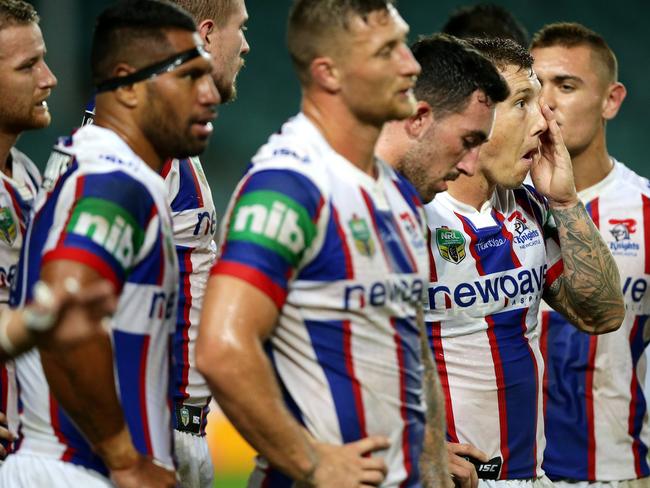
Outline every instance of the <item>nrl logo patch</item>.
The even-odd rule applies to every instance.
[[[464,235],[459,231],[445,227],[436,229],[436,241],[438,249],[442,258],[454,264],[460,263],[466,256],[465,245],[466,241]]]
[[[13,217],[11,210],[7,207],[2,207],[0,210],[0,239],[9,245],[13,245],[17,235],[17,231],[16,224]]]
[[[352,234],[356,248],[363,256],[372,257],[375,252],[375,247],[370,230],[365,219],[363,219],[355,215],[353,215],[348,224]]]
[[[185,407],[184,407],[180,409],[180,416],[182,424],[186,427],[189,425],[190,419],[190,415],[189,410]]]

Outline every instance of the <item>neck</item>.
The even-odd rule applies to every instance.
[[[111,130],[124,140],[133,151],[137,155],[150,167],[158,173],[163,164],[163,160],[155,150],[140,128],[131,118],[121,117],[107,110],[103,111],[98,107],[94,122],[98,126]]]
[[[572,160],[575,184],[577,191],[581,191],[594,185],[601,181],[608,175],[612,168],[612,162],[608,154],[605,141],[605,129],[603,128],[599,135],[582,151],[577,154],[572,154]]]
[[[11,149],[15,144],[19,136],[15,134],[4,133],[0,133],[0,170],[9,176],[11,176],[11,169],[7,167],[7,163]]]
[[[479,171],[473,176],[461,175],[457,180],[448,182],[448,192],[454,199],[471,206],[477,210],[480,210],[484,203],[491,198],[496,188],[496,185],[491,184],[482,176]]]
[[[381,126],[365,124],[352,114],[347,107],[332,95],[326,94],[313,94],[305,93],[302,104],[302,111],[316,126],[333,149],[362,171],[372,176],[375,174],[374,155],[375,146],[381,130]]]

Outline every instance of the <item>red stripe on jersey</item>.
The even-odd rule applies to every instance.
[[[153,455],[153,451],[149,426],[147,407],[147,383],[146,379],[148,355],[150,340],[150,336],[146,335],[144,338],[139,369],[140,387],[140,407],[143,431],[146,448],[146,454]]]
[[[203,197],[198,178],[194,164],[190,159],[186,159],[179,162],[181,164],[185,163],[189,165],[192,176],[197,197],[197,206],[200,208],[204,206]]]
[[[645,273],[650,275],[650,198],[642,194],[643,210],[644,232],[645,265]]]
[[[590,213],[591,215],[592,220],[597,228],[600,229],[600,223],[599,202],[599,198],[595,198],[592,202],[589,203],[591,211]]]
[[[117,295],[121,291],[123,284],[118,278],[113,269],[104,261],[96,255],[88,251],[77,248],[57,248],[46,253],[42,259],[41,267],[50,262],[61,260],[73,261],[82,264],[86,265],[98,272],[102,277],[114,284]]]
[[[564,270],[563,262],[562,258],[553,265],[551,267],[546,273],[546,277],[544,285],[545,289],[546,288],[550,287],[562,274]]]
[[[478,241],[478,237],[471,228],[466,221],[462,216],[455,212],[454,213],[462,224],[465,231],[470,237],[471,241],[469,247],[470,252],[475,262],[476,268],[480,276],[484,276],[485,272],[481,263],[480,258],[476,252],[475,247]]]
[[[262,272],[254,268],[244,264],[221,260],[215,264],[211,271],[211,275],[226,275],[238,278],[252,285],[270,298],[274,302],[278,309],[281,309],[286,299],[287,292],[270,278]]]
[[[15,190],[11,184],[5,180],[2,181],[11,199],[13,207],[15,211],[18,218],[20,232],[24,235],[26,229],[25,220],[20,204],[17,198]]]
[[[459,443],[455,426],[455,422],[450,392],[449,380],[444,353],[443,344],[441,337],[441,321],[432,322],[432,343],[435,353],[434,359],[436,363],[439,376],[445,399],[445,403],[447,426],[447,432],[450,442]]]
[[[487,332],[494,366],[496,381],[498,401],[500,432],[500,449],[502,456],[503,462],[500,479],[508,479],[508,462],[509,458],[507,414],[506,389],[502,363],[496,337],[494,331],[495,323],[491,316],[485,316],[488,327]]]
[[[66,448],[60,459],[62,461],[69,462],[75,454],[75,450],[69,445],[68,441],[60,429],[59,417],[58,416],[59,406],[57,400],[50,393],[49,397],[50,415],[51,425],[56,436],[60,443],[64,445]]]
[[[396,353],[398,362],[399,374],[400,408],[400,414],[404,423],[404,427],[402,431],[402,452],[404,460],[404,467],[406,471],[406,479],[399,487],[406,488],[406,484],[412,472],[413,466],[413,461],[411,457],[409,446],[409,439],[407,407],[405,370],[403,346],[395,323],[395,319],[391,317],[391,324],[395,330],[394,339],[396,347]]]
[[[375,233],[375,237],[380,244],[381,251],[387,265],[389,272],[395,272],[388,257],[389,253],[386,249],[384,239],[382,239],[379,231],[375,213],[373,205],[371,200],[368,194],[364,189],[360,188],[361,193],[368,211],[369,212]]]
[[[529,339],[526,335],[527,329],[526,319],[529,309],[525,308],[522,317],[521,325],[522,331],[522,336],[526,343],[534,369],[536,386],[535,391],[536,391],[535,406],[536,404],[535,413],[535,433],[538,429],[539,423],[538,407],[540,395],[540,387],[538,373],[539,375],[539,369],[535,355],[530,345]],[[541,467],[537,465],[537,440],[535,440],[533,447],[533,458],[535,461],[535,475],[537,476],[538,469]]]
[[[430,282],[435,283],[438,281],[434,255],[433,256],[432,241],[432,234],[429,228],[427,228],[427,241],[428,253],[430,269]]]
[[[632,449],[633,453],[635,470],[637,478],[643,477],[641,465],[640,448],[640,442],[639,437],[635,432],[635,418],[637,413],[638,401],[638,397],[637,393],[639,384],[636,372],[636,368],[633,368],[630,387],[631,399],[629,408],[628,427],[628,433],[633,439]],[[638,332],[639,326],[639,317],[637,316],[634,321],[633,326],[630,332],[629,339],[631,346]]]
[[[166,179],[172,167],[173,159],[167,159],[164,163],[161,169],[160,173],[163,179]]]
[[[183,363],[181,391],[183,398],[188,398],[187,387],[189,383],[189,342],[190,344],[189,331],[191,326],[190,319],[190,312],[192,307],[191,278],[193,271],[191,256],[194,249],[189,249],[184,257],[184,265],[185,271],[183,275],[182,292],[184,297],[183,320],[184,324],[182,333],[183,341],[182,347]]]
[[[352,334],[351,327],[351,322],[345,319],[342,323],[343,327],[344,347],[345,364],[347,373],[352,385],[354,397],[356,414],[359,420],[360,433],[362,438],[367,437],[366,423],[365,418],[365,413],[360,383],[355,373],[354,363],[353,359],[351,338]]]
[[[506,236],[510,249],[511,258],[515,267],[518,268],[522,266],[515,252],[513,247],[513,243],[514,239],[512,233],[509,232],[504,221],[504,216],[500,213],[494,209],[494,214],[496,218],[501,225],[502,233]]]
[[[342,248],[345,260],[346,279],[354,279],[354,270],[351,253],[348,245],[345,233],[341,225],[338,213],[335,207],[332,206],[332,216],[336,227],[337,233],[339,237],[342,244]]]
[[[587,422],[587,431],[588,443],[587,447],[588,457],[588,480],[596,480],[596,450],[595,427],[594,409],[593,386],[593,379],[597,348],[597,336],[590,336],[589,345],[589,353],[587,366],[585,376],[585,399]]]
[[[543,376],[543,413],[545,419],[546,417],[546,410],[548,390],[548,369],[546,366],[548,363],[548,333],[550,322],[551,312],[545,310],[542,314],[540,340],[540,350],[543,360],[545,366]]]
[[[66,236],[67,236],[67,229],[75,207],[74,203],[70,208],[69,212],[62,230],[57,243],[57,247],[62,246]],[[75,204],[80,200],[82,194],[85,181],[85,176],[82,175],[77,178],[76,182],[75,191],[75,195],[74,200]]]

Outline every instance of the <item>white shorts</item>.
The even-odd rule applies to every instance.
[[[57,460],[23,454],[19,452],[8,457],[0,469],[0,488],[39,488],[43,487],[52,488],[115,488],[109,479],[92,470],[73,464]]]
[[[646,477],[645,478],[628,480],[614,481],[598,481],[594,482],[582,481],[575,482],[559,481],[555,481],[554,483],[557,488],[650,488],[650,478]]]
[[[554,484],[546,475],[541,477],[528,479],[498,480],[479,480],[478,488],[554,488]]]
[[[214,469],[209,451],[206,436],[202,437],[174,430],[174,446],[177,463],[177,474],[180,480],[180,484],[181,488],[212,488],[214,481]]]

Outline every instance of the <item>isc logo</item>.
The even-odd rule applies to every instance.
[[[299,224],[299,214],[280,201],[274,201],[270,209],[262,204],[256,204],[239,207],[237,212],[232,230],[237,233],[248,232],[266,237],[277,242],[294,253],[298,253],[305,248],[305,236]]]
[[[89,237],[95,242],[100,245],[115,257],[125,269],[131,264],[134,255],[133,240],[133,228],[121,216],[117,215],[111,223],[103,216],[86,212],[81,212],[71,232]]]

